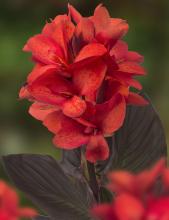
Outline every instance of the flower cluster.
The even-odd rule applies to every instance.
[[[34,210],[30,208],[20,208],[19,205],[18,197],[15,191],[4,182],[5,181],[0,180],[0,219],[3,220],[17,220],[21,218],[21,217],[25,218],[29,218],[33,217],[37,215],[37,212]]]
[[[165,166],[164,160],[162,158],[154,167],[149,170],[147,170],[135,175],[125,171],[119,171],[113,172],[109,174],[110,183],[108,187],[112,192],[116,192],[117,196],[114,201],[110,204],[103,204],[96,206],[92,209],[92,214],[99,219],[106,220],[165,220],[169,220],[169,170]]]
[[[35,63],[34,69],[28,76],[26,84],[20,90],[20,98],[26,98],[33,102],[29,110],[29,113],[44,124],[55,136],[53,141],[56,146],[66,149],[73,149],[86,144],[86,158],[91,162],[95,162],[98,160],[105,160],[109,155],[109,149],[106,140],[103,138],[110,135],[121,127],[125,118],[126,106],[128,104],[144,105],[148,103],[141,96],[129,90],[131,86],[140,91],[143,86],[133,78],[139,75],[145,75],[145,69],[139,65],[143,60],[142,56],[135,52],[129,51],[126,43],[120,39],[128,32],[128,25],[125,20],[117,18],[111,18],[106,8],[101,5],[97,6],[92,17],[83,17],[76,9],[69,5],[69,11],[68,15],[60,15],[55,18],[45,25],[41,33],[30,38],[24,47],[24,51],[32,53],[32,58]]]

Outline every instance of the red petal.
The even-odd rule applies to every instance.
[[[63,115],[61,111],[55,111],[47,115],[47,118],[46,116],[43,122],[43,125],[47,127],[49,131],[50,131],[55,134],[59,132],[62,128],[62,123],[63,119],[65,116]]]
[[[110,173],[108,177],[109,177],[110,182],[108,186],[108,187],[112,192],[121,193],[127,192],[131,192],[135,191],[135,187],[136,183],[135,180],[135,176],[134,176],[130,173],[126,171],[114,171]]]
[[[19,199],[16,193],[11,187],[7,185],[4,181],[0,180],[0,193],[1,203],[1,207],[4,207],[8,212],[10,209],[10,212],[15,213],[16,213],[19,203]]]
[[[162,177],[164,185],[167,190],[169,189],[169,169],[165,168],[167,169],[164,169]]]
[[[46,117],[43,124],[51,131],[57,134],[55,136],[53,141],[56,146],[62,148],[67,149],[71,149],[79,147],[82,145],[87,143],[89,139],[89,136],[84,134],[84,128],[86,128],[72,119],[65,116],[60,112],[61,113],[55,112],[53,112]]]
[[[92,22],[88,19],[86,18],[82,18],[76,27],[76,36],[78,40],[78,44],[80,40],[80,44],[84,45],[84,43],[88,43],[92,41],[94,38],[94,26]]]
[[[101,160],[106,160],[108,158],[109,154],[109,149],[108,145],[106,141],[102,135],[93,135],[95,136],[91,136],[86,148],[86,154],[85,152],[86,159],[92,163],[94,163]]]
[[[108,43],[111,46],[115,44],[117,40],[126,34],[128,30],[128,25],[125,20],[120,19],[116,18],[112,18],[114,19],[109,19],[109,23],[101,30],[97,33],[96,37],[99,42],[106,44]]]
[[[29,91],[31,94],[37,101],[47,103],[45,104],[54,105],[61,105],[66,99],[67,101],[67,95],[71,95],[74,91],[70,82],[63,77],[59,75],[55,72],[53,70],[49,69],[47,72],[35,80],[29,87]]]
[[[136,176],[135,179],[137,182],[136,181],[137,191],[138,193],[142,194],[149,191],[151,189],[153,189],[156,183],[157,179],[161,176],[163,171],[164,171],[166,163],[164,159],[165,158],[161,158],[150,170],[147,170],[143,171]]]
[[[81,51],[79,53],[75,60],[75,62],[81,61],[88,58],[97,57],[104,55],[107,51],[107,50],[102,44],[96,43],[91,43],[83,47]]]
[[[69,42],[72,38],[74,33],[75,28],[73,24],[70,20],[68,16],[64,15],[60,15],[55,18],[53,22],[54,22],[56,26],[55,30],[52,35],[52,37],[60,46],[63,49],[66,60],[69,56],[69,52],[67,47]]]
[[[73,19],[75,23],[79,23],[82,17],[80,13],[71,5],[68,3],[69,14],[70,14]]]
[[[32,104],[29,109],[29,114],[31,115],[38,120],[39,120],[43,121],[47,115],[57,110],[58,110],[57,107],[50,106],[40,103],[39,103],[36,102]]]
[[[129,88],[127,83],[126,82],[124,83],[116,80],[110,79],[108,80],[107,80],[106,84],[106,88],[104,92],[104,101],[108,101],[114,96],[119,93],[120,94],[125,97],[127,97],[129,93]]]
[[[142,86],[137,80],[133,79],[129,79],[127,82],[128,85],[135,88],[139,90],[142,90]]]
[[[73,96],[73,97],[64,103],[62,109],[63,112],[66,116],[74,118],[75,117],[79,117],[85,112],[86,108],[86,102],[79,97],[77,96]]]
[[[112,48],[110,51],[110,55],[112,56],[116,56],[115,57],[117,61],[118,62],[119,62],[125,58],[127,54],[128,50],[128,46],[127,43],[126,43],[123,41],[119,40]]]
[[[117,62],[127,61],[139,63],[143,62],[144,58],[139,53],[132,51],[128,51],[128,47],[127,43],[126,43],[123,41],[119,40],[112,48],[110,51],[110,55],[112,56],[114,55],[117,60]]]
[[[153,199],[151,202],[149,202],[146,214],[146,219],[150,219],[151,220],[151,219],[164,220],[168,220],[169,218],[169,200],[168,196],[164,196],[162,197]]]
[[[100,4],[101,5],[97,6],[94,12],[94,16],[91,18],[94,23],[96,31],[96,33],[97,33],[104,29],[108,24],[110,16],[106,8],[104,7]]]
[[[23,50],[26,51],[31,51],[33,56],[37,60],[45,64],[53,64],[58,63],[60,58],[63,58],[63,54],[62,50],[59,45],[49,38],[40,34],[39,35],[35,35],[35,36],[29,39],[26,45]]]
[[[111,134],[115,131],[119,129],[122,125],[124,121],[126,110],[126,103],[124,97],[118,94],[117,95],[107,102],[103,104],[100,104],[96,105],[97,111],[96,118],[96,122],[102,130],[103,134]]]
[[[119,129],[122,125],[124,121],[126,110],[126,105],[125,101],[123,97],[122,96],[120,101],[119,99],[114,105],[111,111],[109,112],[105,118],[102,123],[102,127],[103,133],[108,134],[110,134]]]
[[[131,75],[130,74],[122,73],[124,72],[120,72],[116,71],[118,72],[113,72],[111,77],[117,79],[122,85],[137,88],[135,89],[141,90],[142,88],[142,86],[137,80],[133,79]]]
[[[140,106],[145,105],[149,104],[150,103],[141,96],[135,93],[131,92],[129,92],[129,95],[127,99],[127,103],[129,104],[138,105],[142,105]]]
[[[122,194],[116,198],[114,206],[116,215],[117,215],[118,219],[122,220],[141,219],[143,218],[144,212],[144,207],[142,203],[136,198],[128,194]]]
[[[27,85],[22,87],[21,88],[19,92],[19,98],[22,99],[31,99],[32,98],[30,92],[29,93],[28,89]]]
[[[78,127],[76,127],[76,129],[73,127],[69,127],[67,131],[66,128],[64,131],[60,132],[54,137],[53,141],[54,145],[60,148],[65,149],[74,149],[79,147],[85,144],[87,144],[89,138],[88,136],[81,133],[80,132]],[[73,130],[70,133],[70,131],[72,128]]]
[[[90,127],[94,128],[97,126],[93,124],[93,116],[94,116],[96,112],[95,105],[90,102],[87,102],[86,100],[86,108],[87,106],[86,110],[82,116],[78,118],[75,118],[76,121],[80,123],[86,127]]]
[[[89,121],[83,118],[79,117],[80,118],[75,118],[76,121],[81,124],[87,127],[91,127],[94,128],[97,126],[95,125]]]
[[[26,217],[30,218],[34,217],[38,215],[37,211],[31,208],[26,207],[24,208],[20,208],[18,212],[20,213],[18,213],[20,217]]]
[[[87,100],[92,100],[92,102],[94,97],[95,99],[96,92],[97,90],[100,86],[105,76],[106,71],[106,67],[105,63],[101,60],[99,60],[95,62],[95,63],[82,68],[74,71],[73,76],[73,82],[80,93],[81,95],[85,95]]]
[[[114,211],[114,208],[112,204],[108,204],[104,203],[105,204],[96,205],[92,208],[91,212],[93,216],[99,218],[99,219],[108,220],[117,220],[117,216],[116,218]]]
[[[119,64],[119,69],[118,71],[124,72],[136,75],[144,75],[146,74],[145,69],[141,66],[133,62],[124,62]]]
[[[52,37],[51,36],[55,30],[56,28],[56,24],[55,26],[54,22],[50,23],[46,23],[42,31],[42,34],[48,37]]]
[[[111,20],[111,24],[112,32],[113,34],[113,29],[117,29],[117,31],[115,33],[119,32],[120,37],[123,37],[128,31],[129,27],[126,21],[122,19],[116,18],[112,18]]]
[[[133,51],[130,51],[127,53],[126,60],[134,62],[142,63],[144,61],[144,57],[138,53]]]
[[[56,65],[47,65],[43,66],[40,64],[36,64],[32,71],[28,76],[27,79],[28,83],[30,83],[34,81],[39,77],[44,74],[45,74],[49,71],[56,71],[57,73],[58,69]]]

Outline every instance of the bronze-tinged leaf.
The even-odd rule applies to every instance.
[[[61,165],[65,172],[66,173],[70,174],[77,177],[77,176],[81,176],[82,173],[81,168],[81,148],[77,148],[73,150],[62,150],[62,158],[60,162]]]
[[[56,160],[49,156],[39,155],[19,154],[21,155],[14,155],[4,156],[2,159],[5,167],[10,177],[18,188],[28,195],[28,197],[44,211],[50,216],[52,220],[80,220],[91,220],[91,217],[89,215],[88,210],[94,200],[91,196],[93,196],[91,192],[85,182],[71,176],[66,175],[61,167]]]

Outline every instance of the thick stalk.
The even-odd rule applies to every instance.
[[[95,171],[95,167],[93,163],[91,163],[88,161],[87,160],[87,165],[89,177],[89,183],[94,195],[97,202],[99,202],[99,188],[97,180]]]

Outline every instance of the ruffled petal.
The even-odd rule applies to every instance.
[[[154,219],[161,220],[168,220],[169,218],[169,208],[168,210],[169,204],[169,200],[168,196],[164,196],[159,198],[154,198],[153,200],[149,202],[146,214],[146,219],[151,219],[153,217]]]
[[[97,112],[95,118],[96,116],[96,123],[102,130],[103,134],[111,134],[117,130],[121,127],[124,121],[125,116],[126,112],[126,103],[124,97],[118,94],[117,95],[107,102],[103,104],[100,104],[96,105]]]
[[[126,56],[126,60],[133,62],[142,63],[144,61],[144,57],[138,53],[133,51],[129,51]]]
[[[110,17],[109,13],[105,7],[100,4],[100,5],[97,6],[94,12],[94,16],[91,18],[95,26],[96,33],[97,33],[103,30],[108,25]]]
[[[34,81],[39,77],[44,74],[48,73],[50,71],[55,71],[57,72],[59,70],[56,65],[46,65],[44,66],[40,64],[36,64],[32,71],[28,76],[27,78],[27,82],[30,83]]]
[[[72,18],[74,22],[78,24],[80,21],[82,17],[81,15],[72,5],[68,4],[69,14]]]
[[[53,112],[46,117],[43,123],[49,130],[56,134],[56,135],[53,140],[53,142],[57,147],[67,149],[73,149],[81,146],[82,145],[87,143],[89,139],[89,136],[84,133],[84,129],[86,128],[74,120],[68,117],[63,115],[62,112],[58,113],[59,112]]]
[[[143,97],[136,93],[130,92],[129,93],[129,94],[127,98],[127,103],[129,104],[138,105],[142,106],[143,104],[143,106],[149,104],[149,102],[143,98]]]
[[[117,18],[111,18],[110,25],[110,26],[112,29],[111,36],[114,37],[119,36],[120,38],[122,37],[128,32],[129,26],[126,21],[126,20],[121,19]],[[117,29],[116,31],[113,31],[114,28],[114,30]]]
[[[133,175],[126,171],[115,171],[111,173],[108,176],[108,177],[110,181],[110,183],[108,185],[109,190],[112,190],[110,191],[118,193],[129,192],[134,192],[136,188],[136,184],[135,177]]]
[[[86,102],[79,97],[77,96],[73,96],[72,98],[67,101],[66,100],[62,107],[62,110],[63,112],[66,116],[74,118],[75,117],[79,117],[85,112],[86,108]]]
[[[94,32],[95,34],[94,26],[92,22],[92,21],[87,18],[82,18],[76,27],[76,31],[75,32],[77,40],[78,38],[78,43],[79,43],[83,45],[86,43],[92,42],[94,38]]]
[[[19,98],[22,99],[27,99],[31,100],[32,98],[30,92],[28,90],[28,86],[26,85],[24,86],[22,86],[19,92]]]
[[[21,207],[18,211],[19,216],[21,217],[25,217],[30,218],[34,217],[38,215],[37,211],[34,210],[34,209],[26,207],[22,208]]]
[[[46,116],[43,121],[43,125],[48,128],[49,131],[55,134],[59,132],[62,128],[62,122],[64,117],[65,117],[61,111],[55,111],[51,113]]]
[[[149,170],[147,170],[143,171],[135,176],[134,176],[136,183],[137,191],[135,191],[141,195],[146,192],[147,192],[151,189],[153,189],[155,183],[161,175],[164,170],[166,166],[166,162],[164,158],[162,158]]]
[[[144,214],[144,207],[140,200],[133,196],[129,194],[122,194],[118,196],[117,197],[115,201],[114,206],[115,212],[118,218],[118,219],[123,220],[140,219],[142,219]]]
[[[109,148],[107,143],[105,139],[102,135],[94,135],[92,136],[91,136],[89,141],[86,147],[86,154],[85,152],[86,159],[92,163],[94,163],[101,160],[106,160],[108,158],[109,154]]]
[[[145,75],[146,73],[145,69],[141,66],[134,62],[126,62],[128,61],[121,63],[120,62],[119,67],[118,71],[120,72],[129,73],[132,75]]]
[[[100,42],[104,44],[109,45],[109,47],[111,47],[116,43],[118,39],[122,38],[127,32],[128,30],[128,25],[125,20],[119,19],[112,19],[109,25],[103,30],[96,35],[96,39]]]
[[[60,58],[61,60],[63,57],[63,52],[60,46],[50,38],[47,37],[41,34],[37,35],[33,36],[35,37],[30,38],[23,49],[24,51],[28,52],[32,52],[33,57],[40,62],[46,64],[54,64],[60,62]]]
[[[59,15],[61,16],[57,16],[53,21],[56,27],[55,26],[55,30],[51,36],[60,46],[63,50],[64,51],[65,59],[68,60],[70,55],[70,52],[68,48],[68,44],[72,38],[74,33],[75,27],[73,23],[71,22],[70,18],[66,15]]]
[[[32,104],[29,109],[29,114],[31,115],[38,120],[39,120],[43,121],[46,117],[49,114],[55,111],[59,110],[59,108],[52,106],[46,105],[42,103],[40,103],[36,102]]]
[[[116,71],[112,73],[111,77],[113,80],[113,78],[117,80],[120,83],[125,86],[133,87],[139,90],[143,89],[142,88],[142,86],[135,78],[134,80],[130,74],[128,74],[121,72]]]
[[[142,86],[139,81],[136,80],[131,78],[131,79],[126,80],[126,82],[128,85],[129,86],[135,88],[139,90],[142,90]]]
[[[19,199],[16,192],[11,188],[3,181],[0,180],[0,187],[1,205],[3,207],[8,211],[10,210],[10,211],[15,213],[18,207],[19,203]]]
[[[116,44],[114,45],[113,46],[111,50],[110,49],[110,54],[111,56],[115,56],[117,62],[120,63],[125,61],[126,63],[126,61],[138,63],[142,63],[144,61],[144,57],[138,53],[133,51],[128,51],[128,47],[127,43],[121,40],[118,40]]]
[[[92,64],[91,64],[80,69],[75,70],[73,74],[73,82],[76,87],[81,95],[86,97],[86,100],[95,101],[96,101],[96,92],[99,87],[100,87],[105,76],[106,70],[106,65],[101,59]]]
[[[116,41],[127,33],[129,27],[125,20],[120,19],[116,18],[111,18],[106,8],[101,5],[100,5],[95,9],[94,16],[90,18],[93,22],[95,27],[96,33],[96,37],[99,42],[106,44],[108,43],[110,46],[114,44]]]
[[[50,22],[52,23],[46,23],[43,29],[42,30],[42,34],[48,37],[51,37],[54,32],[56,28],[56,24],[55,26],[54,22]]]
[[[74,91],[72,84],[66,79],[63,77],[59,75],[54,71],[52,70],[50,70],[38,78],[30,85],[29,84],[29,89],[28,89],[31,94],[37,101],[47,103],[45,104],[54,105],[60,105],[65,101],[66,101],[68,97],[72,95]]]
[[[119,40],[112,48],[110,51],[110,55],[112,56],[116,56],[115,57],[117,61],[118,62],[123,61],[123,60],[127,55],[128,51],[128,47],[127,43],[126,43],[123,41]]]
[[[117,220],[117,219],[116,215],[114,211],[114,206],[113,208],[112,204],[104,203],[100,205],[96,205],[92,208],[91,212],[94,217],[105,220]]]
[[[82,48],[82,49],[77,56],[75,60],[75,62],[78,62],[88,58],[103,56],[107,51],[107,50],[102,44],[96,43],[91,43],[87,45]]]

